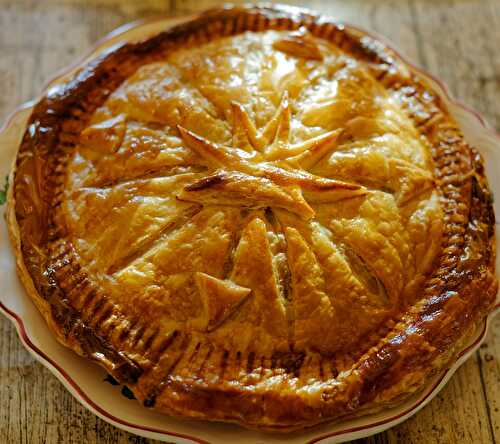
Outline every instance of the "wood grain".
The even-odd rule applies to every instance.
[[[483,113],[494,127],[500,129],[500,2],[496,0],[358,0],[343,1],[313,0],[308,2],[292,1],[287,3],[307,6],[346,21],[372,29],[391,39],[407,56],[445,81],[454,95]],[[84,53],[97,40],[121,24],[141,18],[192,13],[219,4],[216,0],[76,0],[22,1],[0,0],[0,123],[15,106],[36,96],[51,75]],[[10,322],[0,316],[0,443],[65,443],[149,443],[154,442],[121,431],[99,419],[78,404],[52,375],[34,360],[22,347]],[[496,317],[484,346],[461,368],[444,389],[428,406],[408,421],[388,431],[357,442],[362,443],[500,443],[500,317]]]

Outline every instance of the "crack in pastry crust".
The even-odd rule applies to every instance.
[[[16,248],[21,279],[59,340],[77,352],[98,362],[121,381],[128,384],[143,404],[174,415],[237,422],[250,427],[287,431],[356,415],[393,403],[421,388],[428,378],[449,364],[470,332],[490,310],[496,294],[494,213],[480,155],[468,144],[434,92],[403,65],[391,51],[364,34],[294,8],[236,7],[214,10],[143,42],[125,45],[85,66],[74,79],[37,103],[18,153],[9,200],[9,229]],[[208,49],[217,57],[219,46],[230,52],[232,38],[281,63],[284,70],[279,80],[263,72],[259,85],[249,82],[237,101],[215,81],[199,85],[194,79],[212,72],[201,72],[197,62]]]

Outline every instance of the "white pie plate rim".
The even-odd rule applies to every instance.
[[[455,363],[447,370],[437,375],[419,392],[402,404],[377,413],[333,424],[327,424],[302,432],[289,435],[279,435],[247,430],[234,425],[180,420],[156,413],[143,407],[136,401],[126,399],[119,394],[119,388],[103,382],[106,372],[98,366],[78,356],[58,343],[48,330],[44,320],[22,287],[16,275],[14,255],[9,241],[5,222],[0,227],[0,309],[14,324],[25,348],[57,377],[73,396],[87,408],[102,419],[122,429],[149,438],[178,443],[211,443],[238,442],[242,444],[269,443],[336,443],[357,439],[381,432],[402,422],[424,407],[444,386],[455,372],[477,349],[485,338],[491,319],[500,308],[500,299],[497,294],[497,302],[494,310],[483,322],[460,353]],[[493,173],[500,168],[500,134],[495,133],[480,114],[453,98],[445,85],[434,77],[406,60],[397,49],[384,38],[372,32],[361,29],[364,33],[374,36],[396,52],[400,58],[429,82],[441,96],[450,111],[459,122],[467,140],[481,152],[485,159],[487,173],[493,193],[500,197],[500,178]],[[136,21],[120,27],[98,42],[88,55],[57,73],[44,89],[44,93],[71,77],[79,68],[98,55],[111,50],[125,42],[143,39],[177,23],[187,20],[191,17],[161,18]],[[0,131],[0,178],[8,174],[19,142],[24,132],[26,122],[37,99],[22,105],[9,116]],[[495,202],[495,212],[500,215],[499,204]],[[356,29],[360,28],[343,23],[348,27]],[[500,261],[497,256],[497,270]],[[498,251],[500,242],[497,238]]]

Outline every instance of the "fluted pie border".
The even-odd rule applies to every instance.
[[[341,432],[337,432],[336,435],[339,435],[337,434]],[[444,91],[445,93],[446,95],[446,91]],[[22,325],[21,323],[20,325]],[[353,29],[354,29],[354,28],[353,27]],[[403,413],[403,415],[404,415],[404,414]]]

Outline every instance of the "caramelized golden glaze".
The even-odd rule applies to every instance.
[[[350,30],[296,10],[260,8],[234,8],[212,12],[143,43],[125,46],[82,71],[74,81],[37,105],[20,150],[10,206],[10,230],[19,250],[20,272],[34,299],[63,343],[101,363],[146,405],[176,415],[238,422],[250,427],[291,430],[376,409],[412,393],[452,360],[464,339],[487,312],[497,294],[494,273],[494,219],[481,161],[465,141],[435,94],[378,43]]]

